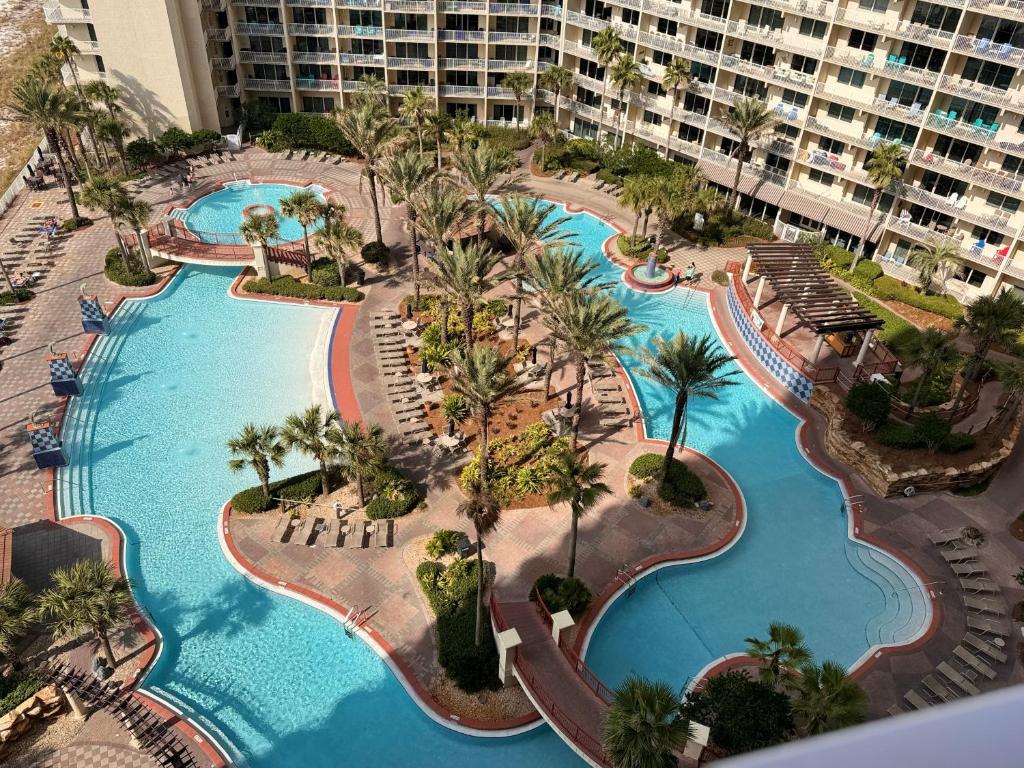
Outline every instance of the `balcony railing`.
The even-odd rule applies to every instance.
[[[299,7],[328,7],[332,5],[332,0],[286,0],[287,5]]]
[[[385,0],[385,7],[387,11],[408,12],[434,12],[436,3],[431,0]]]
[[[828,63],[834,63],[858,70],[911,83],[923,85],[934,85],[939,77],[939,73],[931,70],[910,66],[852,49],[846,48],[838,49],[834,47],[828,47],[825,52],[824,57]]]
[[[278,0],[232,0],[232,5],[239,7],[249,6],[260,7],[269,7],[278,8],[280,4]]]
[[[446,0],[440,3],[441,10],[445,11],[460,12],[468,12],[483,13],[487,11],[487,3],[480,0]]]
[[[997,146],[998,127],[993,131],[991,124],[986,126],[980,126],[953,119],[935,114],[929,114],[926,121],[927,126],[937,130],[941,133],[966,139],[972,142],[990,146]]]
[[[363,8],[378,9],[382,8],[382,0],[335,0],[336,7],[347,8]]]
[[[837,139],[849,144],[864,148],[872,148],[879,143],[877,140],[872,143],[873,131],[867,131],[862,135],[845,133],[841,130],[825,124],[812,117],[808,117],[806,124],[807,128],[823,136]]]
[[[345,53],[340,53],[340,60],[342,64],[363,65],[384,66],[385,62],[384,54]]]
[[[435,87],[433,83],[428,84],[420,84],[416,85],[410,84],[397,84],[388,86],[388,91],[389,95],[397,96],[420,89],[423,89],[431,93]]]
[[[313,36],[333,36],[337,33],[334,25],[324,24],[291,23],[287,25],[289,33],[294,35]]]
[[[200,0],[200,6],[204,11],[219,12],[225,11],[227,7],[227,0]]]
[[[486,30],[469,30],[467,31],[442,29],[438,31],[438,39],[442,41],[483,41],[486,37]]]
[[[376,26],[338,26],[338,36],[361,37],[383,37],[383,28]]]
[[[229,40],[231,36],[231,30],[228,28],[207,28],[205,31],[206,38],[208,41],[221,42],[225,42]]]
[[[435,29],[413,29],[385,28],[385,38],[388,40],[414,40],[433,41],[435,38]]]
[[[939,232],[906,219],[892,217],[887,228],[894,231],[901,232],[921,242],[930,244],[939,243],[949,244],[959,248],[963,246],[963,232],[956,236]]]
[[[338,91],[340,88],[340,81],[336,79],[306,78],[296,78],[296,88],[303,90]]]
[[[453,96],[476,97],[480,97],[484,96],[484,86],[478,86],[450,85],[444,84],[440,86],[440,92],[442,96]]]
[[[541,15],[545,17],[556,19],[561,19],[562,15],[562,6],[549,4],[541,4]]]
[[[988,188],[1021,196],[1024,192],[1024,175],[1011,174],[1004,171],[993,171],[949,159],[927,150],[914,150],[911,160],[915,164],[932,169],[944,175],[984,186]]]
[[[559,37],[560,36],[541,33],[539,36],[539,43],[543,46],[555,49],[559,48],[561,41]]]
[[[287,63],[287,52],[260,52],[249,50],[243,50],[238,53],[239,60],[244,63]]]
[[[47,22],[51,24],[77,24],[88,23],[92,20],[91,11],[85,8],[77,8],[64,6],[55,0],[52,2],[47,2],[43,4],[44,17]]]
[[[484,69],[485,65],[485,60],[481,58],[444,58],[438,60],[440,67],[446,69]]]
[[[534,33],[505,32],[489,31],[489,41],[494,42],[515,41],[529,43],[535,43],[537,37]]]
[[[913,124],[920,124],[924,118],[926,113],[919,102],[909,106],[903,105],[894,100],[886,100],[885,95],[880,95],[870,102],[865,102],[847,95],[838,93],[834,90],[836,86],[834,82],[819,81],[815,88],[815,93],[831,101],[855,108],[860,110],[894,117],[899,120]]]
[[[338,54],[332,51],[293,51],[292,56],[292,60],[296,63],[335,63],[338,59]],[[342,54],[342,62],[345,54]]]
[[[216,70],[231,70],[235,69],[237,64],[236,57],[232,56],[230,57],[217,57],[211,59],[211,67]]]
[[[247,89],[275,91],[291,91],[291,82],[287,80],[263,79],[255,78],[247,78],[245,84]]]
[[[945,74],[941,79],[939,87],[943,91],[967,97],[972,100],[981,101],[1000,107],[1010,104],[1019,104],[1022,100],[1022,96],[1019,90],[1005,90]]]
[[[973,36],[959,35],[956,39],[954,46],[955,51],[966,53],[972,56],[983,58],[1007,65],[1019,67],[1024,65],[1024,49],[1015,47],[1007,43],[996,44],[987,38],[977,38]]]
[[[515,98],[516,95],[514,90],[510,88],[500,87],[487,87],[487,96],[494,98]]]
[[[283,36],[285,27],[281,24],[270,24],[240,22],[236,24],[236,29],[239,33],[249,35],[274,35]]]
[[[234,98],[238,98],[240,95],[241,89],[239,84],[232,84],[228,85],[224,84],[217,85],[215,89],[217,94]]]
[[[430,58],[415,58],[393,57],[387,57],[387,65],[390,67],[399,68],[422,69],[434,68],[434,60]]]
[[[488,69],[497,71],[520,70],[532,70],[534,67],[534,60],[518,60],[490,59],[488,62]]]
[[[521,3],[489,3],[489,10],[491,14],[510,15],[536,15],[539,10],[537,5]]]

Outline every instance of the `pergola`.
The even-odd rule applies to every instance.
[[[862,331],[865,337],[854,365],[862,365],[875,331],[883,326],[883,321],[859,305],[846,290],[836,284],[828,273],[820,266],[813,250],[809,245],[789,243],[769,243],[749,245],[742,276],[745,283],[752,267],[756,269],[759,278],[753,301],[755,308],[759,307],[764,285],[769,283],[782,307],[775,329],[776,336],[781,334],[787,315],[790,311],[817,336],[811,363],[816,362],[825,338],[830,335]]]

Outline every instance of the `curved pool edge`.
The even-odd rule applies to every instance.
[[[354,629],[347,626],[348,607],[308,587],[279,579],[273,574],[260,570],[237,548],[230,530],[232,507],[229,500],[222,508],[218,528],[218,538],[223,553],[229,564],[245,578],[262,588],[301,602],[330,616],[373,650],[385,664],[408,695],[428,718],[441,726],[468,736],[495,738],[514,736],[530,731],[545,724],[540,715],[536,713],[505,721],[481,721],[456,715],[442,705],[431,695],[418,676],[388,641],[367,622]]]

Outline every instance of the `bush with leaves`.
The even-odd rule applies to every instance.
[[[934,452],[953,454],[972,449],[976,444],[975,436],[967,433],[952,432],[949,423],[938,414],[923,414],[911,425],[896,422],[890,422],[883,425],[875,431],[874,438],[881,445],[900,450],[917,450],[926,448]]]
[[[659,490],[660,498],[670,504],[681,507],[688,507],[707,498],[706,488],[701,478],[688,469],[681,460],[674,458],[664,483]],[[639,480],[649,480],[659,476],[664,465],[664,454],[647,453],[636,458],[629,467],[629,474]]]
[[[712,273],[711,278],[714,283],[721,286],[727,286],[729,283],[728,273],[722,270],[714,270]]]
[[[5,715],[38,691],[43,685],[43,681],[36,672],[27,669],[13,671],[8,675],[0,677],[0,716]]]
[[[365,262],[371,264],[386,264],[390,257],[390,249],[383,243],[375,241],[371,241],[362,246],[361,253],[362,257]]]
[[[279,506],[278,498],[290,501],[309,501],[317,497],[321,491],[321,479],[318,471],[312,471],[276,481],[270,484],[271,496],[269,500],[264,497],[262,488],[258,485],[243,490],[235,494],[230,502],[234,510],[248,514],[259,513]],[[328,473],[332,488],[341,486],[342,478],[338,470],[333,470]]]
[[[162,158],[162,152],[159,145],[153,140],[146,138],[138,138],[128,143],[125,147],[125,155],[128,162],[132,167],[139,168],[145,168],[156,162]]]
[[[173,155],[183,153],[193,146],[193,142],[192,135],[178,127],[173,126],[165,131],[158,137],[157,142],[164,150]]]
[[[314,260],[310,265],[312,283],[324,287],[333,287],[342,285],[337,263],[331,258],[325,257]]]
[[[290,276],[282,276],[274,279],[262,278],[248,280],[242,287],[245,292],[249,293],[282,296],[301,299],[346,302],[359,302],[364,298],[364,294],[356,288],[351,286],[326,286],[313,283],[303,283]]]
[[[885,423],[891,411],[891,400],[889,390],[883,385],[876,383],[858,383],[851,388],[846,399],[846,405],[850,412],[859,418],[866,430],[873,430]]]
[[[372,520],[392,518],[403,516],[413,510],[422,500],[422,494],[416,485],[399,471],[392,467],[387,467],[378,473],[372,480],[377,494],[366,506],[365,511],[367,517]]]
[[[151,285],[157,282],[157,275],[148,269],[130,270],[125,265],[123,256],[119,248],[113,248],[107,252],[105,258],[104,275],[110,281],[122,286],[138,287]]]
[[[579,619],[586,611],[592,600],[592,594],[584,582],[577,578],[571,577],[565,577],[553,574],[545,574],[535,581],[529,597],[530,601],[535,601],[538,593],[550,612],[555,613],[564,610],[568,611],[575,619]]]
[[[351,143],[347,140],[335,121],[322,115],[297,112],[280,114],[274,121],[271,130],[275,137],[274,141],[281,140],[286,144],[287,148],[329,152],[346,156],[354,155],[355,151]]]
[[[623,234],[617,237],[616,243],[619,250],[625,258],[635,260],[645,258],[652,250],[650,239],[641,236],[633,237],[629,235]]]
[[[717,747],[729,753],[738,754],[782,743],[792,736],[796,729],[788,695],[752,678],[746,671],[734,670],[710,678],[703,690],[691,693],[681,707],[681,714],[693,722],[699,722],[709,727],[712,740]]]
[[[448,529],[441,529],[436,531],[425,544],[425,549],[428,555],[436,560],[447,555],[452,555],[458,552],[458,543],[464,534],[460,531]]]
[[[556,438],[546,424],[538,422],[530,425],[518,433],[494,439],[490,445],[489,477],[492,493],[500,500],[507,503],[510,499],[543,492],[553,477],[560,456],[568,449],[569,437]],[[463,489],[474,487],[479,480],[480,454],[476,452],[470,462],[463,468],[459,482]]]
[[[35,295],[30,289],[22,287],[23,288],[16,288],[12,291],[5,291],[0,294],[0,306],[6,306],[15,304],[26,301]]]

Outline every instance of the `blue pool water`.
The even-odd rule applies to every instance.
[[[187,228],[205,241],[225,244],[245,244],[237,231],[244,220],[244,210],[249,206],[259,204],[273,206],[280,229],[280,241],[286,242],[302,239],[302,229],[297,220],[285,217],[280,213],[280,201],[302,188],[296,185],[273,183],[251,183],[247,181],[227,182],[224,188],[202,197],[186,209],[173,213],[183,221]],[[314,185],[310,188],[323,199],[324,188]]]
[[[162,295],[147,301],[127,301],[113,318],[111,334],[97,343],[85,372],[86,393],[72,408],[64,436],[73,461],[59,476],[61,513],[103,515],[120,524],[127,537],[126,565],[137,597],[163,634],[163,651],[143,686],[173,702],[235,746],[247,764],[269,768],[336,766],[351,761],[373,766],[464,765],[562,767],[579,765],[579,759],[546,727],[509,739],[472,738],[439,726],[424,715],[373,651],[357,639],[349,639],[336,620],[316,609],[256,587],[231,568],[218,546],[217,523],[222,502],[253,477],[231,474],[224,442],[248,420],[279,424],[287,413],[307,406],[323,382],[310,363],[324,363],[326,335],[335,319],[334,310],[233,300],[226,293],[237,271],[186,266]],[[310,468],[309,462],[293,455],[277,476]]]

